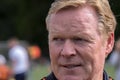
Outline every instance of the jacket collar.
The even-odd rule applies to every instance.
[[[57,80],[54,74],[53,75],[53,71],[51,74],[46,77],[46,80]]]
[[[105,70],[103,73],[103,80],[109,80],[109,76],[107,74]]]

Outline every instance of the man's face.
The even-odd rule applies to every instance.
[[[106,49],[106,43],[103,44],[103,38],[98,32],[98,28],[97,30],[98,24],[98,19],[96,14],[94,10],[90,7],[85,7],[83,8],[73,8],[62,10],[55,14],[52,14],[49,25],[48,24],[49,30],[49,44],[50,54],[51,64],[52,70],[56,77],[60,80],[96,80],[98,79],[93,79],[94,77],[98,77],[97,75],[101,76],[99,79],[104,75],[102,74],[104,65]]]

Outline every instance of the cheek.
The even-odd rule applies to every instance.
[[[79,53],[80,56],[87,62],[87,61],[92,62],[93,58],[94,60],[94,56],[95,52],[94,47],[93,48],[90,44],[89,46],[88,45],[86,46],[85,47],[83,46],[80,48],[79,46],[77,49]]]
[[[98,47],[101,46],[103,45],[99,44],[98,46],[97,45],[95,49],[94,47],[93,56],[92,54],[93,62],[94,72],[96,73],[102,70],[103,70],[105,61],[105,48],[103,47]]]
[[[50,51],[49,55],[50,53],[51,66],[52,71],[56,71],[55,72],[59,70],[58,67],[59,54],[60,52],[59,48],[52,44],[49,44],[49,53]]]
[[[104,52],[105,54],[105,49],[103,47],[99,47],[102,45],[98,44],[99,45],[95,44],[97,45],[89,45],[86,47],[82,46],[82,48],[78,48],[77,50],[78,50],[81,56],[85,63],[86,61],[86,64],[91,64],[91,66],[95,66],[100,65],[104,63],[105,56]]]
[[[58,57],[60,52],[60,48],[55,46],[54,44],[49,44],[50,57],[52,61],[56,61]]]

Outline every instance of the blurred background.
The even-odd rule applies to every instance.
[[[28,80],[38,80],[43,76],[44,76],[50,72],[49,62],[49,58],[48,41],[47,36],[48,34],[46,28],[45,22],[45,18],[49,9],[49,8],[54,0],[0,0],[0,54],[4,55],[7,60],[7,61],[9,65],[8,50],[7,41],[12,37],[16,37],[20,40],[21,44],[28,48],[29,46],[29,49],[32,45],[36,45],[39,47],[40,51],[40,55],[36,62],[38,63],[33,64],[28,76]],[[117,22],[117,27],[115,33],[115,39],[117,40],[120,36],[120,0],[109,0],[109,2],[111,6],[112,10],[114,13],[116,17],[118,24]],[[115,76],[114,72],[115,72],[113,67],[108,63],[106,63],[105,67],[110,73],[110,75],[114,77]]]

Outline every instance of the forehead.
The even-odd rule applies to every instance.
[[[89,27],[89,23],[90,24],[94,25],[92,26],[97,25],[98,19],[96,18],[98,18],[96,13],[94,9],[95,8],[93,8],[89,6],[86,6],[82,7],[73,7],[65,8],[59,11],[55,14],[52,14],[50,18],[50,20],[47,26],[49,27],[49,29],[50,31],[52,27],[52,30],[54,28],[55,29],[59,27],[63,27],[61,29],[63,28],[64,30],[65,28],[69,29],[73,28],[73,29],[80,24],[81,25],[86,25],[87,26],[88,25]],[[70,28],[66,28],[68,27],[72,27]],[[62,26],[59,26],[60,25]]]
[[[77,16],[84,15],[84,13],[85,13],[89,14],[90,17],[90,15],[93,16],[97,17],[97,13],[95,9],[96,8],[92,8],[94,7],[88,5],[84,5],[84,6],[75,7],[73,6],[69,6],[61,9],[55,13],[51,14],[51,17],[50,18],[64,17],[62,16],[64,15],[68,15],[66,17],[72,16],[72,14],[75,18],[75,14]],[[85,15],[86,15],[87,14],[85,14]],[[52,19],[50,19],[50,20],[51,20]]]

